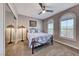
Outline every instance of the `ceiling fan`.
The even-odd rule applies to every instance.
[[[40,7],[41,7],[42,11],[38,13],[39,15],[44,13],[47,12],[53,12],[53,10],[46,10],[46,6],[42,3],[39,3]]]

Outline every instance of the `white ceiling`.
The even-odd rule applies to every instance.
[[[78,4],[79,3],[48,3],[44,5],[46,5],[46,9],[53,10],[55,12],[49,13],[51,12],[47,12],[43,14],[39,15],[38,14],[41,10],[41,9],[38,3],[15,3],[15,4],[18,14],[28,16],[39,19],[44,19],[54,15],[60,12],[72,7]]]

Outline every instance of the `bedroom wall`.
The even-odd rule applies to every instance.
[[[10,32],[7,28],[8,25],[13,25],[14,27],[12,36],[12,40],[14,43],[15,39],[15,32],[16,24],[16,20],[14,18],[14,14],[13,16],[12,12],[7,12],[6,10],[5,15],[5,29],[6,33],[5,31],[6,35],[5,39],[6,38],[5,40],[7,44],[8,43],[10,38]]]
[[[16,12],[12,12],[16,10],[15,9],[14,7],[10,7],[13,5],[8,6],[10,5],[6,3],[5,6],[5,43],[7,43],[9,42],[10,36],[10,30],[8,29],[7,28],[8,25],[13,25],[14,27],[13,31],[11,32],[13,32],[12,35],[12,40],[13,42],[17,42],[17,35],[18,37],[17,32],[18,34],[17,30],[18,18],[18,16]],[[15,18],[16,16],[16,20]],[[15,16],[15,14],[16,14],[16,15]],[[7,45],[8,44],[6,44],[6,45]]]
[[[0,56],[3,55],[5,55],[5,46],[4,41],[5,43],[5,38],[4,35],[5,37],[4,28],[5,30],[4,25],[4,14],[5,16],[4,9],[4,4],[2,3],[0,3]]]
[[[7,3],[13,14],[16,18],[16,22],[14,23],[16,24],[15,27],[15,31],[16,35],[15,36],[16,42],[14,43],[17,43],[18,35],[18,29],[17,31],[18,25],[18,15],[16,7],[14,4],[15,3]]]
[[[58,41],[59,42],[67,45],[73,47],[77,49],[79,49],[79,5],[76,6],[64,11],[57,14],[44,20],[43,27],[43,31],[47,32],[47,21],[50,19],[54,20],[54,37],[55,41]],[[59,20],[62,15],[66,13],[68,13],[71,12],[75,14],[76,16],[76,41],[72,41],[67,39],[61,38],[59,35],[59,29],[60,31],[59,27],[60,23],[59,25]]]
[[[37,21],[37,27],[32,27],[34,28],[36,28],[40,30],[41,32],[42,30],[42,20],[38,20],[27,16],[21,15],[19,15],[18,18],[18,26],[19,26],[23,25],[26,29],[25,29],[24,34],[26,34],[25,30],[26,31],[27,29],[29,31],[29,28],[32,28],[30,27],[29,26],[29,22],[31,20]],[[20,36],[17,38],[21,39],[21,38],[20,34],[21,36],[20,32],[20,30],[18,35]],[[24,38],[25,40],[25,35]]]
[[[15,6],[14,3],[8,3],[9,6],[11,10],[15,16],[17,18],[18,18],[18,14]]]

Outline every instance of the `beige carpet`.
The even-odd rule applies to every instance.
[[[55,44],[57,45],[54,45],[52,50],[46,55],[50,56],[79,56],[79,51],[69,47],[64,45],[59,44]],[[52,47],[51,46],[51,48],[52,48]]]
[[[26,42],[22,43],[24,42],[19,42],[19,43],[15,45],[13,44],[7,46],[6,49],[6,56],[79,56],[79,51],[75,49],[69,47],[56,42],[54,42],[54,45],[47,45],[40,47],[35,50],[35,54],[31,54],[31,49],[29,48],[27,43]]]

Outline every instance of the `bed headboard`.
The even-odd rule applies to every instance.
[[[29,32],[32,33],[38,33],[38,29],[36,28],[29,28]]]
[[[35,33],[39,31],[35,28],[29,28],[29,32],[31,33]]]

